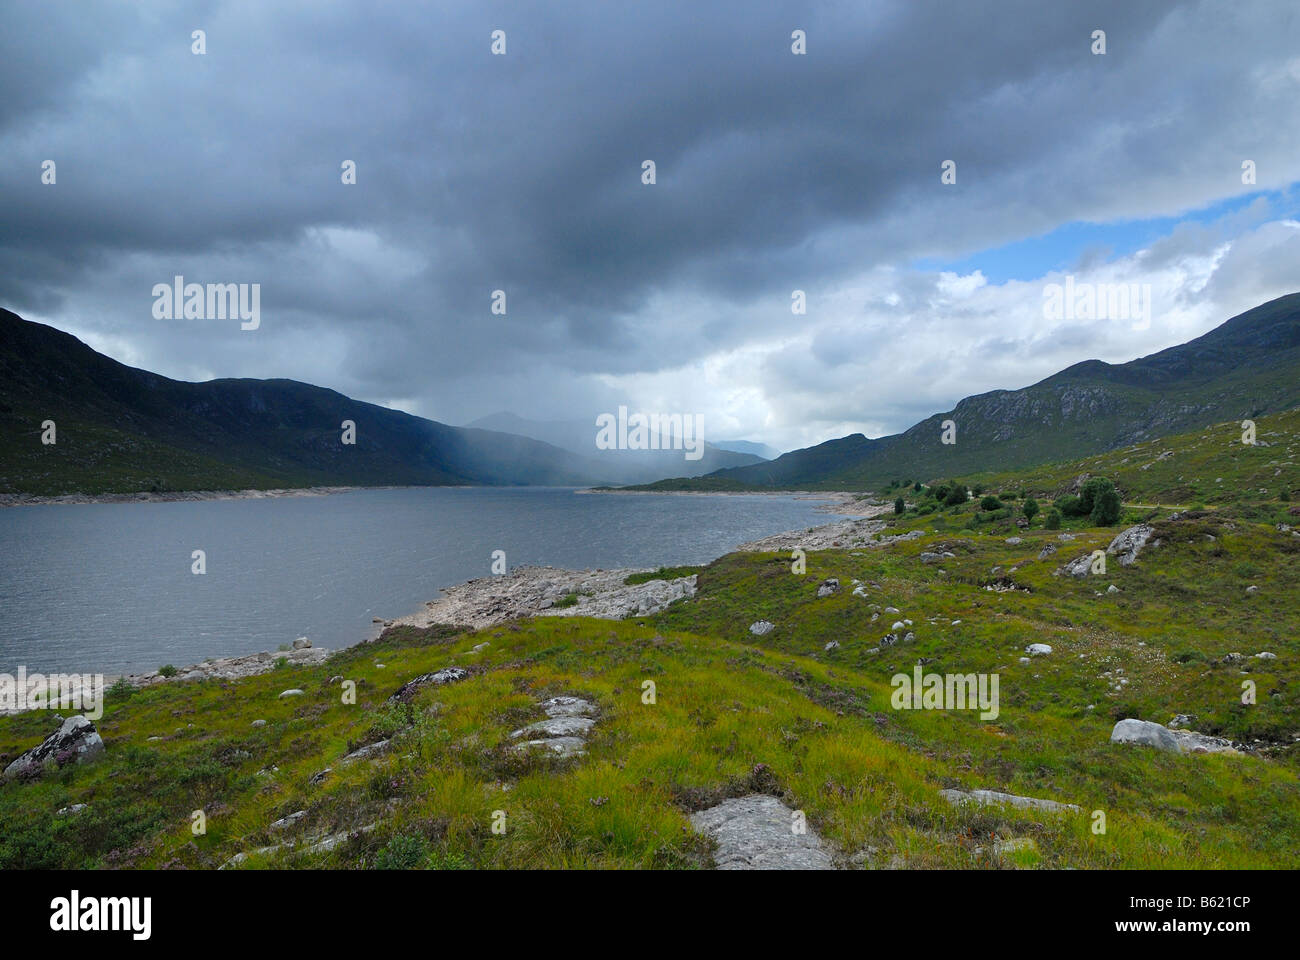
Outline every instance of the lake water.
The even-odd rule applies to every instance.
[[[556,488],[409,488],[357,491],[326,496],[214,501],[40,506],[0,509],[0,672],[14,674],[19,665],[45,672],[143,672],[170,663],[180,667],[211,657],[273,651],[301,635],[332,650],[373,636],[372,617],[391,618],[413,613],[447,586],[490,574],[491,552],[504,549],[510,570],[527,564],[579,568],[649,567],[707,562],[748,540],[831,521],[812,501],[766,496],[594,495]],[[206,574],[190,572],[195,549],[206,553]]]

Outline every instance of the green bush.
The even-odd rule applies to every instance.
[[[894,512],[896,515],[900,515],[904,513],[906,509],[904,498],[900,496],[894,501]]]
[[[920,492],[922,488],[922,485],[920,481],[916,481],[913,485],[914,492]]]
[[[959,484],[954,484],[948,491],[944,499],[946,506],[955,506],[963,504],[967,501],[967,493],[963,485]]]
[[[1080,493],[1080,515],[1091,515],[1098,500],[1104,492],[1115,490],[1115,485],[1110,479],[1103,477],[1092,477],[1083,484]]]
[[[397,835],[377,854],[374,864],[374,869],[385,870],[408,870],[420,868],[429,857],[426,841],[420,836]]]
[[[174,677],[178,672],[177,668],[169,663],[159,668],[158,673],[161,676],[167,678]]]
[[[1025,500],[1022,507],[1024,515],[1031,523],[1039,511],[1039,505],[1034,498],[1030,497]]]
[[[1121,502],[1116,491],[1113,487],[1102,491],[1097,495],[1091,514],[1091,522],[1096,526],[1111,526],[1118,522],[1121,514]]]
[[[1065,495],[1057,498],[1054,505],[1056,510],[1064,517],[1078,516],[1082,516],[1090,512],[1090,507],[1087,511],[1083,507],[1083,502],[1080,496],[1069,495]]]
[[[1047,512],[1045,520],[1045,528],[1051,530],[1055,530],[1060,528],[1062,520],[1061,512],[1054,506]]]
[[[995,511],[1000,509],[1004,506],[997,496],[990,495],[984,497],[981,501],[980,506],[982,511]]]

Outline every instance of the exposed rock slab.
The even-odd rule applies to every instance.
[[[995,791],[980,789],[968,791],[946,789],[940,791],[940,795],[954,805],[975,804],[983,806],[992,805],[1006,805],[1022,809],[1033,809],[1051,812],[1081,812],[1081,808],[1077,805],[1050,800],[1026,797]]]
[[[712,836],[719,845],[714,859],[719,870],[822,870],[834,868],[831,856],[816,833],[808,827],[803,834],[794,832],[794,812],[777,798],[763,794],[753,794],[745,797],[729,799],[716,806],[693,814],[689,819],[697,831]]]

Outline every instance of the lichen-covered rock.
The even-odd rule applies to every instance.
[[[451,667],[421,675],[402,685],[393,695],[388,698],[388,702],[409,702],[418,690],[426,686],[439,686],[465,679],[469,674],[468,670],[458,667]]]
[[[1152,534],[1153,528],[1147,524],[1138,524],[1124,530],[1113,539],[1106,551],[1108,555],[1116,555],[1121,565],[1125,566],[1130,565],[1134,562]]]
[[[768,621],[764,620],[760,620],[750,625],[749,629],[750,633],[756,636],[761,636],[765,635],[775,628],[775,625]]]
[[[550,738],[583,737],[596,722],[591,718],[579,716],[559,716],[536,722],[514,731],[510,734],[511,738],[530,736],[535,739]]]
[[[83,716],[74,716],[64,720],[59,730],[49,736],[39,745],[24,753],[9,764],[4,771],[3,778],[28,777],[38,776],[45,768],[47,762],[58,767],[74,762],[83,763],[105,753],[105,746],[92,721]]]
[[[836,578],[828,578],[819,585],[817,593],[817,598],[824,598],[832,595],[836,593],[840,590],[840,581]]]
[[[789,807],[776,798],[765,794],[753,794],[745,797],[729,799],[716,806],[693,814],[689,820],[697,831],[712,836],[719,845],[714,858],[718,868],[726,870],[817,870],[833,869],[832,859],[815,832],[804,823],[802,832],[796,828],[803,822]]]

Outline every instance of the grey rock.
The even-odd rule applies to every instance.
[[[1087,576],[1090,572],[1092,563],[1092,559],[1090,555],[1083,555],[1065,564],[1058,572],[1074,577],[1082,577]]]
[[[1043,546],[1038,556],[1039,561],[1043,560],[1057,552],[1058,549],[1056,544],[1049,542]]]
[[[1053,649],[1050,645],[1043,643],[1035,643],[1029,645],[1026,649],[1026,653],[1033,655],[1044,655],[1051,654]]]
[[[262,727],[266,726],[267,721],[264,719],[258,719],[253,721],[251,725],[254,727]]]
[[[278,831],[287,829],[306,816],[306,810],[299,810],[271,823],[269,829]]]
[[[305,696],[305,691],[298,688],[292,688],[283,691],[278,695],[278,699],[283,699],[288,697]]]
[[[581,698],[570,696],[559,696],[542,701],[540,705],[548,717],[555,718],[559,717],[588,716],[594,715],[597,711],[596,706],[591,702]]]
[[[309,638],[304,636],[295,639],[292,644],[292,648],[295,650],[307,649],[312,647],[312,643]]]
[[[819,585],[817,593],[817,598],[823,598],[837,593],[840,589],[840,581],[836,578],[828,578]]]
[[[57,766],[70,762],[82,763],[93,759],[105,753],[105,746],[92,721],[83,716],[74,716],[64,720],[59,730],[49,736],[39,745],[23,753],[6,767],[3,774],[3,778],[37,775],[43,771],[47,762]]]
[[[1106,551],[1108,555],[1117,555],[1121,566],[1131,565],[1137,558],[1153,532],[1153,528],[1147,524],[1137,524],[1126,529],[1116,536],[1111,542]]]
[[[824,650],[828,652],[839,648],[841,644],[837,641],[832,640],[825,644]]]
[[[388,702],[408,702],[418,690],[426,686],[438,686],[460,681],[470,675],[466,669],[458,667],[449,667],[444,669],[419,676],[404,684],[392,695],[388,698]]]
[[[954,805],[974,804],[983,806],[990,805],[1007,805],[1023,809],[1034,809],[1052,812],[1081,812],[1081,806],[1049,800],[1026,797],[988,790],[978,789],[970,791],[964,791],[953,789],[940,790],[940,795]]]
[[[1107,589],[1107,594],[1112,594],[1120,592],[1119,588],[1113,584],[1110,584]]]
[[[1181,749],[1178,739],[1169,729],[1158,723],[1129,718],[1121,720],[1115,724],[1109,740],[1114,743],[1131,743],[1151,746],[1164,751],[1179,753]]]
[[[749,628],[750,633],[757,636],[761,636],[765,635],[773,630],[775,625],[768,621],[764,620],[760,620],[752,624]]]
[[[391,748],[391,740],[385,739],[362,747],[343,757],[339,762],[340,767],[366,759],[372,759],[385,753]]]
[[[557,737],[552,738],[528,740],[516,745],[515,749],[521,752],[525,752],[536,749],[549,750],[563,758],[583,755],[585,751],[585,741],[579,737]]]
[[[832,857],[810,826],[802,834],[794,831],[794,811],[773,796],[754,794],[745,797],[729,799],[714,807],[693,814],[690,819],[696,831],[713,836],[718,846],[714,859],[720,870],[833,870]]]
[[[1269,660],[1276,660],[1277,656],[1269,651],[1262,651],[1253,656],[1258,659]]]
[[[593,719],[581,716],[559,716],[533,723],[511,733],[511,738],[517,738],[528,735],[534,739],[578,737],[585,736],[595,723]]]

